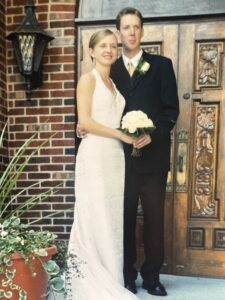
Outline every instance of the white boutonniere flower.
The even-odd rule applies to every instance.
[[[142,57],[139,62],[137,69],[137,70],[140,74],[144,74],[149,70],[151,65],[150,64],[150,63],[144,60],[143,57]]]

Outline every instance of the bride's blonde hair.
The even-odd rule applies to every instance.
[[[94,49],[94,48],[101,40],[107,36],[112,35],[114,35],[116,39],[116,36],[112,31],[108,29],[103,29],[105,30],[101,30],[94,33],[91,37],[89,41],[89,48]]]

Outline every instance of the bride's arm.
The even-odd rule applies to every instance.
[[[134,142],[134,139],[125,134],[123,134],[120,130],[111,128],[103,125],[96,121],[91,117],[92,103],[92,99],[96,83],[95,77],[91,73],[87,73],[81,77],[78,83],[77,88],[77,102],[78,114],[79,126],[83,129],[90,133],[101,136],[105,137],[116,138],[121,140],[124,142],[131,144]]]

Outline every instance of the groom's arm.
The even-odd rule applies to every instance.
[[[171,131],[176,123],[179,112],[179,102],[178,98],[177,89],[176,79],[173,68],[172,62],[169,58],[164,58],[161,64],[161,93],[160,95],[162,103],[162,108],[160,113],[155,121],[156,130],[151,134],[153,141],[156,137],[161,138],[166,134]]]

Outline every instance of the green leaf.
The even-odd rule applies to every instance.
[[[8,120],[5,124],[0,136],[0,148],[2,146],[3,142],[3,138],[8,122]]]
[[[34,149],[32,144],[39,132],[36,132],[22,145],[10,159],[6,167],[0,177],[0,217],[1,231],[2,235],[7,234],[0,239],[0,272],[3,278],[0,282],[0,286],[6,290],[0,290],[0,298],[9,299],[14,297],[14,291],[20,295],[16,296],[19,300],[27,300],[27,293],[22,288],[13,281],[14,273],[10,270],[6,270],[6,266],[12,266],[13,262],[10,258],[11,254],[16,252],[20,254],[31,269],[34,274],[32,267],[33,257],[40,260],[44,266],[41,258],[36,255],[46,257],[49,253],[43,248],[55,245],[55,240],[57,236],[46,231],[35,230],[29,230],[30,225],[43,219],[61,213],[62,211],[52,212],[45,216],[38,218],[27,224],[21,224],[20,219],[21,215],[30,210],[35,205],[46,200],[50,196],[58,192],[58,187],[62,185],[63,183],[52,188],[46,190],[42,193],[29,196],[25,201],[17,202],[19,195],[30,195],[29,190],[38,185],[42,186],[42,181],[38,181],[28,186],[23,189],[19,189],[18,193],[12,193],[16,186],[18,180],[28,164],[30,159],[34,157],[38,152],[56,133],[42,142],[39,146]],[[60,267],[53,261],[45,265],[49,275],[49,281],[60,272]],[[64,291],[64,280],[55,278],[52,282],[55,291]],[[0,134],[0,147],[3,143],[4,134],[7,125]],[[73,208],[68,210],[73,212]]]
[[[50,280],[50,285],[53,290],[54,291],[59,293],[63,293],[65,291],[64,286],[64,281],[63,279],[59,277],[56,277]]]
[[[60,270],[60,269],[56,262],[52,260],[50,260],[44,264],[44,268],[49,275],[53,275],[53,276],[58,274]]]
[[[15,226],[15,227],[20,225],[20,219],[16,217],[12,217],[11,220],[11,226]]]

